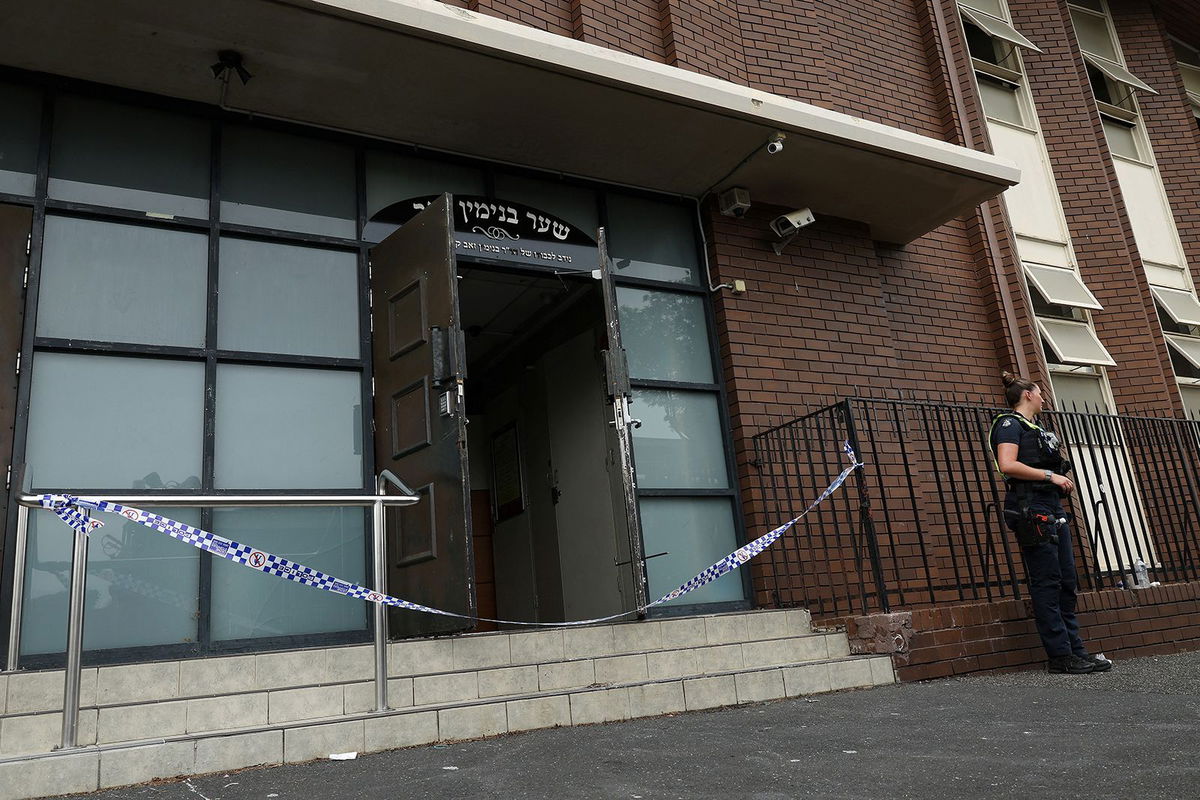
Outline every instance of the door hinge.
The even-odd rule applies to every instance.
[[[8,491],[11,487],[11,482],[12,468],[10,464],[6,470],[5,491]]]
[[[26,254],[28,257],[31,253],[31,249],[32,233],[28,234],[27,233]]]
[[[15,373],[19,377],[21,368],[21,353],[19,350],[16,355]]]
[[[371,396],[375,398],[376,391],[376,387],[375,380],[374,376],[372,376],[371,381]]]

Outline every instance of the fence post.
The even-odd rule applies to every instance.
[[[886,614],[891,610],[883,570],[864,472],[865,467],[860,467],[854,471],[855,484],[859,501],[860,523],[862,532],[866,541],[881,610]],[[841,403],[848,440],[857,458],[861,463],[863,455],[854,422],[853,400],[847,399]],[[864,614],[867,609],[865,596],[863,602]]]

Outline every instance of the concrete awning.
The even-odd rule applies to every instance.
[[[227,103],[236,108],[494,160],[696,197],[711,188],[748,187],[755,202],[799,208],[867,223],[876,239],[903,244],[970,210],[1018,181],[1018,168],[991,155],[428,0],[115,0],[103,3],[42,0],[21,5],[0,28],[0,61],[15,66],[214,104],[221,93],[209,69],[219,48],[241,50],[254,77],[247,86],[231,83]],[[764,146],[777,130],[787,136],[783,152],[769,156]]]

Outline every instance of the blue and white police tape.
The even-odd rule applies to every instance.
[[[39,499],[41,506],[52,510],[68,525],[86,535],[105,524],[89,514],[93,510],[113,513],[214,555],[271,575],[308,586],[374,603],[437,615],[515,625],[554,627],[584,625],[618,619],[676,599],[714,581],[758,556],[800,520],[841,487],[850,474],[862,466],[847,442],[843,448],[851,462],[829,485],[809,507],[796,517],[726,556],[661,598],[636,609],[604,617],[566,622],[534,622],[503,620],[461,614],[423,605],[375,591],[290,560],[147,511],[111,502],[70,495],[42,495]]]

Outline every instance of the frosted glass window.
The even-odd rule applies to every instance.
[[[1098,310],[1102,307],[1074,270],[1033,264],[1024,264],[1026,274],[1049,303],[1079,308],[1089,308]]]
[[[1168,344],[1196,368],[1200,368],[1200,338],[1167,333],[1164,334]]]
[[[221,240],[218,317],[218,346],[223,349],[352,358],[360,356],[357,256],[353,253],[282,244],[227,238]]]
[[[1050,359],[1053,363],[1116,366],[1116,362],[1112,358],[1088,324],[1038,317],[1037,324],[1044,339],[1058,358]]]
[[[0,127],[0,192],[21,195],[33,195],[35,189],[41,117],[41,95],[39,91],[25,87],[0,84],[0,107],[3,111],[3,123]]]
[[[1070,13],[1079,44],[1081,50],[1097,55],[1112,61],[1116,61],[1118,57],[1108,30],[1106,18],[1092,14],[1079,12],[1074,10]]]
[[[1200,387],[1180,385],[1180,392],[1185,408],[1187,417],[1193,419],[1200,419]]]
[[[205,120],[176,115],[159,110],[122,105],[91,98],[65,96],[56,101],[55,109],[48,192],[52,198],[188,217],[207,218],[210,177],[211,125]]]
[[[1023,122],[1019,99],[1015,89],[984,78],[980,77],[978,84],[981,100],[986,116],[1019,125]]]
[[[699,283],[699,265],[694,229],[694,211],[686,205],[656,201],[640,197],[613,193],[607,195],[608,247],[617,275],[691,284]]]
[[[972,8],[990,14],[995,17],[1002,18],[1006,16],[1002,0],[961,0],[959,5],[963,7]]]
[[[90,535],[85,606],[84,650],[191,643],[196,641],[198,612],[199,551],[168,536],[111,514],[97,513],[106,525]],[[36,510],[30,516],[20,654],[60,653],[65,651],[71,565],[74,532],[48,510]],[[200,516],[198,509],[146,509],[198,527]]]
[[[1171,317],[1178,323],[1185,325],[1200,326],[1200,302],[1191,291],[1183,291],[1151,285],[1150,289],[1155,298]]]
[[[494,194],[499,199],[519,203],[545,211],[573,225],[590,238],[595,238],[599,225],[595,191],[566,183],[498,172],[494,177]]]
[[[222,559],[214,559],[212,575],[212,637],[215,641],[361,630],[366,628],[367,603],[268,575]],[[286,508],[282,509],[218,509],[214,511],[214,532],[345,580],[362,584],[366,578],[363,508]]]
[[[36,332],[38,336],[134,343],[200,347],[204,345],[207,280],[207,237],[203,234],[74,218],[50,216],[46,220]]]
[[[702,297],[618,286],[617,291],[622,338],[627,350],[631,377],[684,382],[713,383],[713,370]]]
[[[646,561],[650,595],[653,600],[664,596],[738,547],[731,504],[729,498],[642,498],[639,504],[642,521],[645,553],[668,553]],[[745,600],[741,570],[734,570],[716,581],[664,605],[685,605]]]
[[[1112,153],[1140,161],[1140,154],[1137,146],[1136,135],[1134,128],[1103,118],[1103,128],[1108,145]]]
[[[224,128],[222,142],[221,217],[224,222],[350,238],[356,237],[356,216],[354,154],[350,146],[287,134],[238,126]]]
[[[1107,414],[1111,413],[1104,392],[1101,380],[1098,375],[1076,375],[1057,373],[1051,373],[1051,380],[1054,391],[1054,408],[1060,411]]]
[[[632,416],[642,421],[641,427],[633,430],[638,486],[642,488],[727,488],[729,484],[719,416],[717,395],[710,393],[635,389],[631,409]]]
[[[368,151],[366,155],[366,195],[368,219],[394,203],[412,198],[446,193],[482,196],[486,193],[482,169],[475,167],[381,151]],[[363,239],[374,242],[381,241],[398,227],[392,224],[368,222]]]
[[[60,489],[128,489],[155,472],[163,482],[198,482],[200,476],[204,387],[204,364],[195,362],[50,353],[37,353],[34,357],[26,460],[33,487]]]
[[[311,489],[362,488],[361,375],[357,372],[223,364],[217,370],[215,481],[219,488],[268,489]]]

